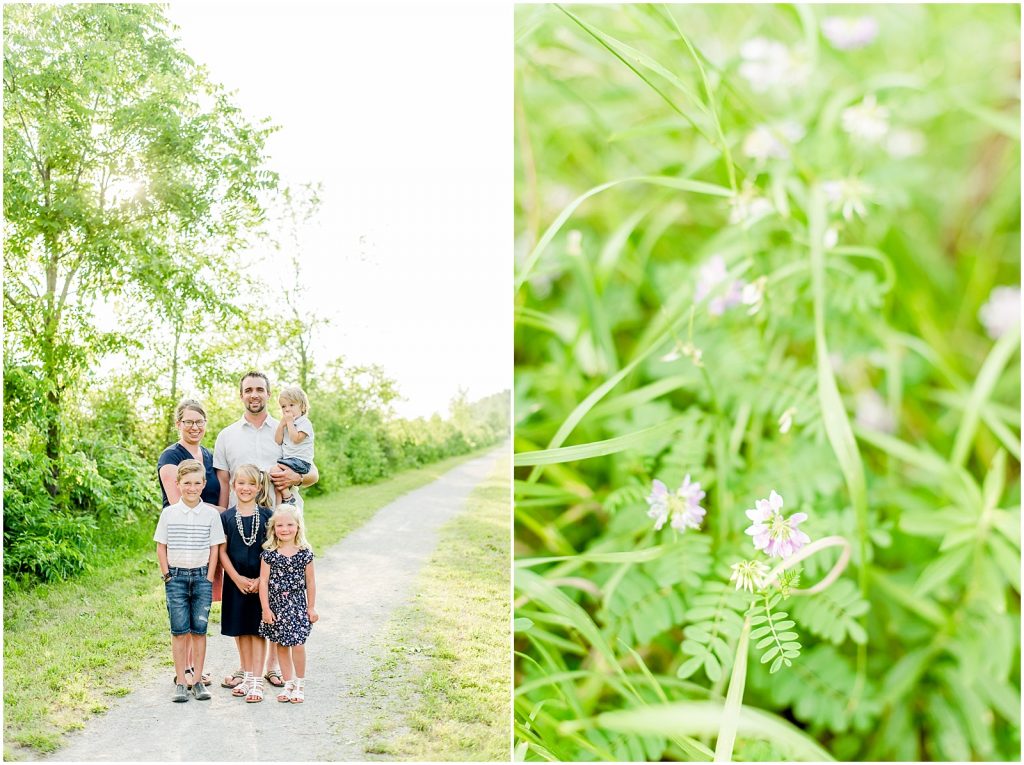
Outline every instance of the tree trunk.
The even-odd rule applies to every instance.
[[[179,349],[182,330],[182,326],[180,321],[175,321],[174,326],[174,341],[172,358],[171,377],[170,402],[168,414],[165,424],[165,428],[164,443],[170,443],[175,440],[173,436],[175,421],[175,411],[177,404],[177,383],[179,367]]]

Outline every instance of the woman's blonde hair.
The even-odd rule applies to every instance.
[[[285,386],[281,391],[278,398],[279,404],[282,402],[299,405],[302,414],[306,414],[309,410],[309,403],[308,398],[304,391],[298,386]]]
[[[270,550],[276,550],[280,544],[275,532],[275,526],[277,519],[287,516],[295,520],[297,527],[295,543],[298,548],[313,551],[305,535],[302,514],[293,506],[289,504],[283,504],[278,506],[267,523],[267,540],[263,545],[263,549]]]
[[[240,477],[244,477],[249,479],[256,483],[258,490],[255,500],[257,506],[264,507],[270,507],[272,504],[273,492],[268,472],[260,470],[256,465],[249,463],[238,466],[232,484]]]

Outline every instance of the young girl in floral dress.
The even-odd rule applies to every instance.
[[[284,504],[277,508],[270,520],[260,570],[259,595],[262,608],[262,622],[259,627],[259,634],[269,639],[277,653],[285,684],[277,698],[279,702],[302,703],[304,698],[305,652],[304,646],[313,624],[319,619],[315,607],[315,579],[312,550],[305,536],[301,516],[292,505]]]

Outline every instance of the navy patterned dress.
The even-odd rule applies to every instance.
[[[261,621],[258,634],[277,644],[287,647],[304,644],[311,630],[307,609],[305,569],[313,560],[313,553],[307,549],[301,549],[290,557],[282,555],[276,550],[263,551],[261,557],[270,567],[268,586],[268,596],[269,606],[275,617],[275,622],[271,626]]]

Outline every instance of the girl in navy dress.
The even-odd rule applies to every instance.
[[[223,635],[234,636],[245,678],[231,691],[235,697],[244,697],[249,704],[263,701],[263,678],[261,674],[264,660],[265,641],[259,634],[261,607],[258,592],[262,547],[272,513],[268,491],[269,477],[254,464],[242,464],[236,471],[232,487],[238,503],[221,514],[221,520],[227,543],[221,547],[220,558],[227,580],[224,585],[221,623]]]
[[[285,684],[277,698],[279,702],[302,703],[304,698],[305,651],[304,646],[312,626],[319,618],[315,608],[315,579],[312,550],[304,534],[302,518],[293,505],[283,504],[277,508],[270,520],[260,569],[259,596],[262,609],[262,622],[259,626],[259,634],[270,640],[277,654]]]

